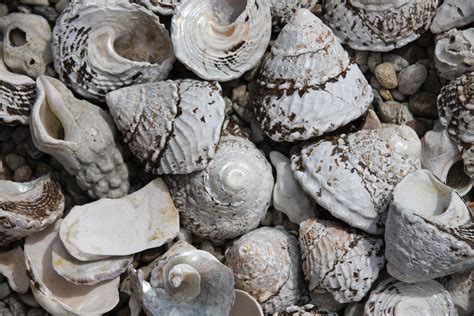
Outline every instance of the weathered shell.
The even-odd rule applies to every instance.
[[[335,312],[333,312],[323,308],[321,308],[312,304],[307,304],[303,306],[291,306],[285,309],[284,311],[276,313],[272,316],[338,316],[339,314]]]
[[[241,290],[235,289],[235,300],[231,310],[230,311],[229,316],[239,316],[243,315],[250,316],[264,316],[263,310],[257,300],[250,295],[246,292]]]
[[[226,251],[226,264],[232,269],[237,288],[247,292],[259,301],[265,313],[273,313],[281,311],[288,307],[296,304],[299,300],[305,287],[300,266],[300,258],[298,242],[297,238],[289,234],[281,227],[261,227],[242,236]]]
[[[420,34],[429,29],[431,20],[434,15],[438,5],[438,0],[350,0],[342,2],[339,0],[326,0],[324,3],[326,11],[325,17],[337,36],[345,43],[355,50],[364,50],[386,52],[406,45],[414,41],[419,38]]]
[[[178,5],[183,2],[186,2],[186,0],[136,0],[136,2],[144,6],[148,9],[152,11],[161,15],[173,15],[175,12]]]
[[[70,254],[77,259],[84,261],[98,260],[110,256],[120,256],[133,254],[151,248],[159,247],[175,237],[179,231],[179,217],[165,183],[159,178],[157,178],[143,188],[129,195],[119,199],[101,199],[91,203],[73,207],[61,224],[60,237],[64,245]]]
[[[297,9],[303,8],[311,10],[320,0],[271,0],[271,7],[272,23],[275,25],[279,25],[288,23],[291,19]]]
[[[62,216],[65,205],[64,196],[59,185],[48,175],[46,175],[26,183],[20,183],[4,180],[0,180],[0,247],[5,246],[13,241],[21,239],[34,233],[42,230]]]
[[[393,316],[424,315],[435,316],[456,316],[457,314],[451,297],[448,291],[435,281],[430,281],[411,284],[404,283],[392,278],[388,278],[382,282],[372,291],[368,300],[365,305],[364,315],[369,316],[389,315]]]
[[[309,283],[309,290],[317,294],[330,293],[337,302],[344,303],[359,301],[367,294],[385,264],[383,253],[383,240],[352,230],[347,229],[337,223],[316,219],[309,219],[300,224],[300,243],[304,274]]]
[[[206,169],[190,174],[170,177],[168,183],[175,204],[180,213],[181,225],[190,232],[202,238],[218,241],[235,238],[256,228],[264,217],[271,202],[273,185],[273,179],[271,165],[251,141],[243,137],[231,135],[226,135],[221,137],[214,159],[210,161]]]
[[[308,139],[336,129],[361,116],[367,109],[373,99],[372,90],[357,65],[351,62],[348,55],[330,29],[308,10],[304,9],[298,9],[292,19],[282,30],[272,47],[269,55],[262,64],[257,82],[258,87],[253,95],[256,117],[263,131],[275,141],[291,141]]]
[[[453,29],[436,37],[436,43],[434,56],[436,67],[439,72],[441,77],[447,79],[451,80],[456,78],[467,72],[474,71],[474,28],[463,30],[459,30]]]
[[[90,197],[95,198],[107,197],[116,198],[126,195],[129,189],[128,170],[124,162],[119,145],[114,138],[116,131],[113,121],[107,112],[84,100],[77,99],[60,81],[50,77],[40,76],[36,81],[38,94],[31,113],[30,126],[33,142],[38,149],[55,157],[63,166],[69,174],[75,177],[78,184]]]
[[[427,170],[420,170],[407,176],[396,186],[387,219],[385,233],[386,248],[385,255],[388,262],[387,269],[392,276],[404,282],[414,282],[425,281],[474,268],[474,226],[470,211],[461,198],[453,189],[443,184]]]
[[[271,26],[270,3],[266,0],[228,1],[218,0],[187,0],[178,6],[172,21],[171,31],[173,46],[177,59],[201,78],[207,80],[227,81],[238,78],[258,64],[264,53],[270,40],[271,32]]]
[[[127,0],[104,1],[100,0],[74,0],[57,21],[53,33],[53,40],[52,44],[55,69],[62,81],[83,97],[92,99],[103,100],[107,92],[126,86],[153,81],[158,81],[166,78],[175,60],[169,35],[164,25],[160,24],[159,18],[151,12],[136,4],[132,4]]]
[[[8,251],[0,253],[0,274],[4,276],[8,281],[9,286],[17,293],[26,293],[29,289],[29,280],[26,274],[26,268],[23,251],[21,247],[18,247]]]
[[[431,24],[430,30],[434,33],[440,33],[454,28],[461,27],[470,23],[474,22],[474,2],[471,0],[444,0],[442,5],[438,9],[434,18]]]
[[[221,88],[219,84],[193,80],[178,80],[136,85],[120,89],[107,94],[106,100],[114,120],[133,154],[145,165],[145,170],[157,174],[185,174],[204,169],[215,153],[224,120],[225,103],[221,93]]]
[[[421,144],[416,133],[410,128],[406,126],[371,130],[364,130],[348,135],[343,134],[332,140],[322,141],[305,147],[301,152],[292,157],[292,168],[298,181],[306,192],[334,216],[344,221],[350,225],[370,233],[382,233],[392,191],[397,183],[401,181],[406,175],[420,168],[420,156]]]
[[[443,285],[450,293],[456,308],[460,316],[472,316],[474,312],[474,270],[473,270],[463,273],[454,274],[448,277],[447,281]]]

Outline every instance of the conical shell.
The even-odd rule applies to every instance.
[[[461,27],[470,23],[474,22],[474,2],[471,0],[444,0],[442,4],[438,9],[434,18],[431,24],[430,29],[432,33],[439,33],[451,30],[451,29]]]
[[[470,316],[474,314],[474,270],[463,273],[459,273],[448,276],[446,281],[442,285],[448,290],[451,295],[456,308],[460,316]]]
[[[474,71],[474,27],[464,30],[453,29],[436,37],[436,43],[434,55],[436,68],[439,72],[441,78],[452,80],[464,74],[465,73]]]
[[[347,54],[330,29],[308,10],[304,9],[299,9],[288,24],[284,27],[271,48],[271,53],[264,61],[257,80],[258,86],[253,96],[256,116],[263,131],[275,141],[292,141],[308,139],[336,129],[359,117],[368,109],[373,97],[371,88],[356,64],[351,62]]]
[[[344,221],[350,225],[370,233],[379,234],[383,232],[386,215],[392,191],[397,183],[401,181],[406,175],[420,168],[420,156],[421,144],[416,133],[410,128],[406,126],[373,130],[364,130],[348,135],[342,135],[331,140],[322,141],[305,147],[299,154],[292,156],[292,168],[298,181],[306,192],[334,216]]]
[[[3,252],[0,253],[0,274],[4,276],[7,280],[9,285],[12,290],[18,293],[26,293],[29,289],[29,280],[26,273],[26,267],[24,257],[24,253],[21,247],[17,247],[12,250]]]
[[[152,11],[161,15],[172,15],[176,12],[176,7],[181,3],[186,2],[186,0],[137,0],[136,2],[144,6],[148,9]]]

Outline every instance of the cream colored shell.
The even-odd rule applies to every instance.
[[[474,21],[474,2],[471,0],[444,0],[442,4],[438,9],[430,27],[431,32],[436,34],[437,33],[448,31],[451,29],[461,27],[470,23]]]

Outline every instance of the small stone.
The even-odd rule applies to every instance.
[[[426,67],[420,64],[416,63],[409,66],[404,69],[399,73],[398,78],[398,88],[401,93],[408,96],[415,94],[421,87],[425,81],[427,77],[428,73]]]
[[[368,57],[367,64],[371,72],[374,73],[375,69],[378,65],[382,63],[382,54],[378,52],[372,52]]]
[[[46,174],[49,173],[50,169],[49,165],[45,163],[41,162],[38,162],[36,166],[36,171],[35,175],[38,177]]]
[[[0,126],[0,142],[4,142],[11,139],[13,134],[15,130],[15,128],[10,126]]]
[[[233,112],[233,103],[231,99],[230,98],[224,97],[225,105],[225,114],[228,115]]]
[[[46,5],[44,6],[37,6],[33,7],[33,13],[41,16],[45,18],[48,22],[53,23],[55,23],[56,19],[59,17],[59,13],[56,11],[54,7],[51,7]]]
[[[17,7],[17,10],[19,13],[30,14],[32,13],[32,11],[31,7],[30,7],[26,5],[21,5]]]
[[[402,107],[398,117],[397,120],[397,124],[405,124],[409,121],[413,120],[414,118],[413,114],[410,111],[408,107],[408,103],[402,103]]]
[[[158,247],[159,248],[154,248],[148,249],[140,253],[139,260],[144,263],[149,263],[151,262],[164,253],[163,249]]]
[[[4,283],[0,283],[0,300],[2,300],[9,296],[11,292],[11,290],[7,282],[2,282]]]
[[[370,80],[370,84],[373,89],[379,90],[383,87],[381,85],[375,76],[372,76]]]
[[[370,52],[368,51],[355,51],[354,56],[354,60],[358,65],[361,71],[364,73],[368,71],[368,59]]]
[[[374,111],[371,109],[369,109],[367,115],[365,119],[364,125],[361,128],[365,130],[378,129],[382,127],[381,122],[375,111]]]
[[[12,140],[7,140],[9,141],[1,142],[0,143],[0,154],[6,154],[10,153],[14,151],[16,145],[14,141]]]
[[[14,174],[13,179],[16,182],[27,182],[31,180],[32,172],[31,168],[27,165],[22,165],[16,169]]]
[[[22,143],[23,142],[30,137],[30,130],[28,126],[21,126],[16,128],[12,135],[12,137],[16,144]]]
[[[16,171],[21,165],[25,165],[26,163],[26,159],[16,154],[7,154],[5,158],[6,165],[13,171]]]
[[[9,306],[10,311],[12,312],[14,316],[21,316],[26,315],[26,308],[23,303],[13,296],[9,296],[5,301]]]
[[[255,143],[257,144],[262,142],[264,141],[266,136],[255,117],[252,117],[250,121],[251,135],[251,140]]]
[[[389,101],[393,101],[393,98],[391,94],[390,90],[383,88],[382,87],[379,91],[380,95],[384,100]]]
[[[427,57],[426,50],[423,48],[415,44],[412,44],[405,46],[395,51],[396,53],[406,60],[411,64],[415,63],[419,60]]]
[[[394,89],[390,90],[391,94],[394,99],[395,100],[400,102],[404,102],[406,100],[406,96],[401,93],[398,88],[396,89]]]
[[[20,143],[16,145],[15,149],[15,153],[23,157],[26,157],[27,155],[27,151],[25,147],[25,145],[24,143]]]
[[[376,67],[374,73],[377,79],[384,88],[389,89],[393,89],[397,87],[398,85],[398,80],[396,71],[394,65],[391,63],[382,63],[377,66]]]
[[[421,91],[411,96],[409,100],[409,107],[410,111],[417,115],[424,117],[434,118],[438,118],[437,101],[437,95],[429,92]]]
[[[7,5],[2,3],[1,5],[0,3],[0,17],[2,17],[8,15],[9,9],[8,11],[8,7]]]
[[[61,0],[55,5],[55,9],[60,15],[64,10],[64,9],[68,7],[69,5],[69,0]]]
[[[391,53],[387,54],[386,53],[383,57],[383,62],[387,62],[393,64],[394,67],[397,72],[399,72],[403,69],[409,66],[409,62],[405,59],[399,55]]]
[[[27,316],[46,316],[49,314],[41,308],[32,308],[28,311]]]
[[[377,112],[382,123],[396,123],[397,121],[398,116],[401,111],[402,106],[399,102],[393,101],[387,101],[380,105]]]
[[[428,126],[423,122],[419,120],[415,119],[410,121],[409,121],[405,124],[408,126],[412,128],[417,134],[420,139],[430,130]]]
[[[441,89],[443,85],[440,80],[438,75],[437,75],[435,70],[429,70],[428,73],[427,77],[425,81],[422,86],[422,89],[428,92],[434,93],[435,94],[439,94]]]
[[[48,6],[49,4],[49,0],[20,0],[18,1],[22,4],[33,5]]]
[[[372,89],[372,90],[374,97],[372,104],[376,107],[377,107],[384,102],[384,101],[377,89]]]
[[[244,84],[240,84],[232,89],[232,95],[231,100],[235,102],[239,97],[243,97],[247,91],[247,86]]]
[[[19,293],[19,297],[22,302],[27,305],[31,307],[40,307],[40,306],[36,300],[31,292],[26,292],[28,293],[20,294]]]

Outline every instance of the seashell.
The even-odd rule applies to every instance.
[[[52,62],[51,43],[51,29],[46,19],[41,16],[33,14],[15,13],[11,13],[0,18],[0,30],[3,34],[3,60],[10,70],[16,73],[23,74],[35,78],[45,73],[48,65]]]
[[[273,179],[271,165],[253,143],[245,138],[233,135],[221,136],[221,140],[216,150],[215,156],[204,170],[190,174],[170,177],[167,180],[176,207],[180,213],[181,225],[187,230],[198,237],[208,239],[216,242],[237,237],[256,228],[264,217],[271,202],[273,183]]]
[[[172,20],[171,31],[172,42],[177,59],[201,78],[207,80],[227,81],[241,77],[244,73],[257,65],[264,54],[271,37],[271,26],[270,3],[266,0],[229,1],[211,0],[204,1],[198,0],[187,0],[178,6]]]
[[[95,198],[107,197],[116,198],[126,195],[129,189],[128,170],[124,162],[119,145],[114,139],[116,131],[114,124],[108,113],[96,106],[84,100],[77,99],[60,81],[50,77],[42,76],[37,79],[38,95],[32,110],[30,126],[33,142],[39,150],[51,155],[59,161],[70,175],[74,176],[78,184],[90,197]]]
[[[474,28],[463,30],[459,30],[453,29],[436,37],[436,43],[434,55],[436,68],[440,74],[441,78],[452,80],[465,73],[474,71]]]
[[[372,91],[367,81],[358,67],[356,63],[351,63],[348,55],[330,29],[308,10],[304,9],[299,9],[288,24],[283,28],[273,45],[268,58],[263,61],[257,81],[258,87],[253,95],[256,117],[263,131],[271,138],[276,141],[292,141],[308,139],[336,129],[361,116],[368,108],[373,98]]]
[[[415,131],[408,127],[402,126],[371,130],[364,130],[348,135],[343,134],[331,140],[322,141],[305,147],[300,154],[292,156],[292,168],[298,181],[306,192],[333,215],[352,226],[374,234],[382,233],[392,191],[397,183],[401,181],[406,175],[420,168],[420,158],[421,144]]]
[[[157,267],[152,270],[151,283],[145,281],[143,271],[131,270],[131,282],[133,294],[138,300],[148,315],[180,315],[201,316],[228,315],[234,301],[234,282],[232,272],[208,252],[195,249],[184,251],[177,251],[170,248],[171,255],[164,254],[165,258],[161,259]]]
[[[453,300],[455,306],[460,316],[468,316],[473,315],[474,311],[474,270],[468,272],[455,274],[449,276],[447,281],[443,284],[445,288],[449,291]]]
[[[18,247],[8,251],[0,253],[0,275],[5,276],[11,289],[18,293],[26,293],[29,289],[29,280],[26,274],[26,268],[23,251],[21,247]]]
[[[274,25],[280,25],[285,24],[289,22],[296,11],[298,9],[302,8],[310,10],[320,1],[318,0],[270,0],[271,4],[271,8],[272,22]]]
[[[326,0],[324,4],[326,11],[325,17],[331,27],[339,38],[353,49],[357,50],[386,52],[406,45],[414,41],[419,38],[421,33],[428,30],[432,19],[435,14],[438,4],[438,0],[351,0],[343,2],[336,0]]]
[[[185,174],[204,169],[215,153],[225,115],[225,103],[221,93],[221,88],[219,84],[192,80],[176,80],[142,84],[124,88],[109,93],[106,98],[109,108],[117,126],[133,154],[145,165],[145,170],[157,174]]]
[[[103,100],[108,92],[130,85],[165,79],[170,71],[175,60],[168,31],[160,22],[158,17],[148,10],[136,4],[132,4],[127,0],[100,1],[96,0],[75,0],[63,12],[57,21],[54,29],[52,42],[54,66],[61,80],[82,96],[90,99]]]
[[[44,230],[28,237],[25,242],[25,258],[33,294],[38,303],[51,314],[58,315],[70,314],[70,313],[82,315],[87,314],[92,315],[102,314],[111,310],[119,301],[119,277],[92,286],[84,285],[76,285],[67,281],[54,271],[52,264],[52,248],[54,243],[59,237],[59,228],[61,224],[61,219]]]
[[[26,183],[21,183],[4,180],[0,180],[0,247],[7,246],[10,242],[21,239],[34,233],[42,230],[62,216],[64,210],[65,204],[64,196],[59,185],[48,175],[46,175]]]
[[[187,0],[136,0],[136,2],[157,14],[162,15],[172,15],[176,12],[176,7],[181,3],[185,2]]]
[[[470,23],[474,22],[474,3],[470,0],[444,0],[442,5],[438,9],[430,27],[431,32],[435,34],[451,30],[451,29],[461,27]]]
[[[396,186],[387,219],[385,233],[386,248],[385,255],[388,262],[387,269],[392,276],[402,281],[411,283],[425,281],[474,268],[474,228],[470,211],[461,198],[453,189],[443,184],[427,170],[420,170],[407,176]]]
[[[235,300],[231,310],[230,311],[229,316],[239,316],[243,315],[250,316],[264,316],[263,310],[257,300],[254,299],[251,295],[246,292],[241,290],[235,289]]]
[[[285,311],[279,312],[280,313],[276,313],[272,316],[338,316],[339,314],[335,312],[333,312],[323,308],[321,308],[312,304],[307,304],[303,306],[291,306],[286,308]]]
[[[264,312],[270,314],[284,310],[286,307],[294,305],[300,300],[305,286],[300,266],[299,250],[297,238],[289,234],[281,227],[262,227],[248,233],[236,240],[226,252],[226,263],[233,271],[236,287],[249,293],[260,303]]]
[[[404,283],[392,278],[388,278],[379,284],[371,293],[368,300],[365,305],[364,315],[368,316],[389,315],[397,316],[414,315],[447,316],[457,316],[451,296],[439,283],[433,280],[429,281],[411,284]]]
[[[302,261],[302,268],[305,276],[309,283],[309,290],[317,294],[330,293],[338,303],[346,303],[362,300],[369,290],[383,268],[385,263],[383,252],[383,240],[352,230],[347,229],[337,223],[316,219],[308,219],[300,224],[300,242]]]

